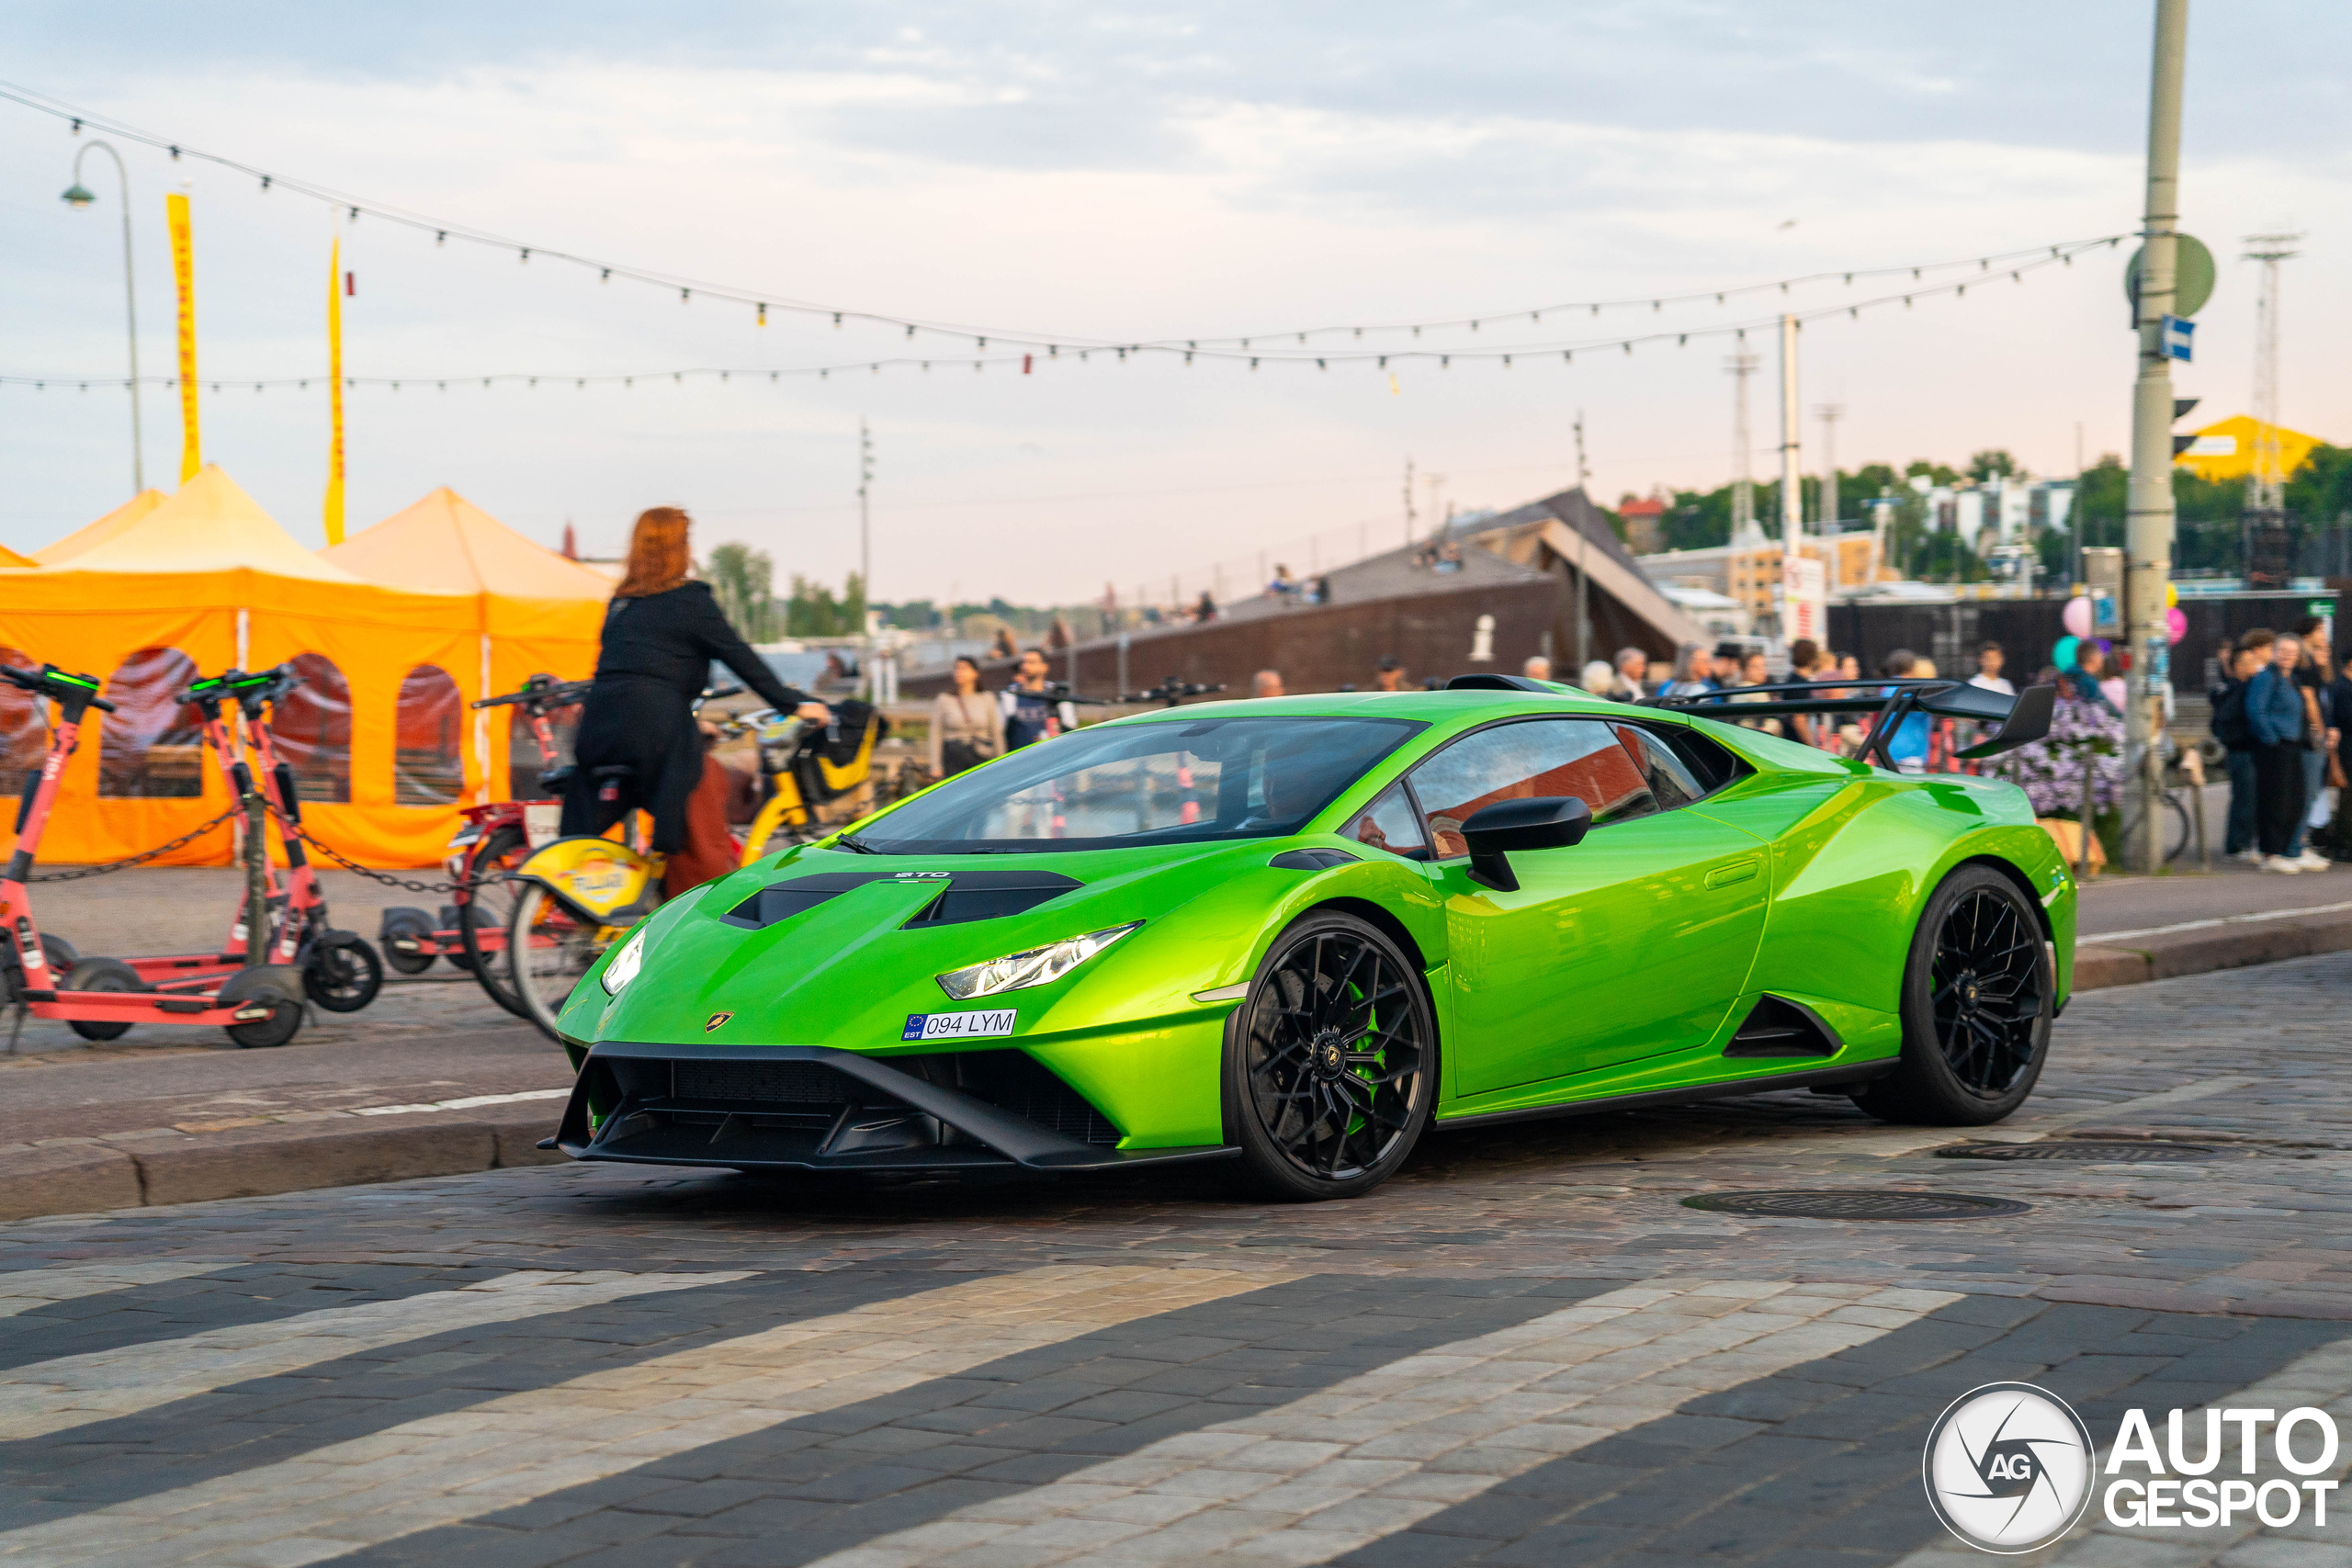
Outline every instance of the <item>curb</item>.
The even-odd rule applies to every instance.
[[[66,1139],[0,1150],[0,1221],[261,1196],[566,1162],[563,1155],[534,1146],[556,1125],[560,1102],[534,1101],[399,1119],[399,1125],[288,1123],[171,1138]],[[2352,915],[2318,919],[2234,922],[2120,946],[2078,942],[2074,977],[2077,993],[2352,950]]]
[[[2074,977],[2076,993],[2352,950],[2352,916],[2339,914],[2301,921],[2287,917],[2258,921],[2228,921],[2208,929],[2136,940],[2129,945],[2101,945],[2097,937],[2077,940]]]
[[[287,1123],[163,1139],[145,1134],[119,1141],[76,1137],[0,1150],[0,1222],[44,1216],[274,1195],[339,1186],[378,1183],[562,1162],[566,1156],[534,1146],[555,1127],[561,1101],[537,1101],[468,1111],[399,1118],[399,1125]]]

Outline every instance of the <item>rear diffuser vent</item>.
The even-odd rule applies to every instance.
[[[1724,1048],[1724,1056],[1736,1058],[1823,1057],[1836,1054],[1843,1043],[1816,1013],[1801,1004],[1768,994],[1761,998]]]

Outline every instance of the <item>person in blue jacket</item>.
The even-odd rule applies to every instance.
[[[2303,649],[2301,638],[2289,635],[2278,637],[2271,646],[2272,661],[2251,678],[2245,695],[2245,725],[2254,742],[2256,777],[2258,845],[2266,872],[2294,873],[2302,868],[2288,852],[2306,807],[2302,757],[2306,750],[2304,702],[2293,677]]]

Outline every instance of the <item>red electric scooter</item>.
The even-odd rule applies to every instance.
[[[303,1018],[301,972],[290,964],[254,964],[239,969],[217,985],[196,980],[188,989],[156,990],[129,964],[105,957],[79,958],[63,976],[57,975],[33,919],[26,882],[87,710],[113,711],[96,677],[65,673],[48,664],[36,672],[0,665],[0,679],[57,706],[42,768],[29,782],[18,818],[17,849],[0,877],[0,919],[6,919],[16,959],[5,973],[18,1015],[61,1020],[87,1040],[114,1040],[139,1022],[221,1026],[240,1047],[283,1045],[300,1031]]]
[[[517,692],[475,701],[474,709],[518,705],[529,723],[540,757],[542,798],[497,802],[462,808],[463,822],[451,840],[444,864],[456,886],[438,919],[423,908],[398,906],[383,911],[379,938],[387,962],[404,974],[422,974],[437,956],[471,972],[494,1002],[517,1016],[529,1016],[503,963],[495,961],[504,952],[508,924],[516,895],[504,877],[539,846],[559,836],[563,765],[553,726],[554,712],[584,701],[591,682],[558,682],[551,674],[533,674]]]

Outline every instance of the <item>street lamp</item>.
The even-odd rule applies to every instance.
[[[135,300],[132,268],[131,229],[127,172],[118,152],[107,143],[95,141],[83,145],[74,159],[74,182],[62,195],[62,199],[76,209],[91,207],[97,197],[81,183],[82,161],[93,150],[103,150],[116,164],[122,191],[123,214],[122,219],[127,312],[130,355],[130,386],[133,446],[134,494],[144,491]]]

